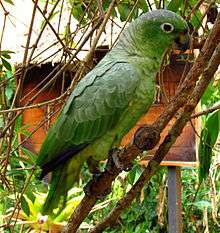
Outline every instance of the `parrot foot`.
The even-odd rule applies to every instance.
[[[98,199],[104,199],[106,195],[110,194],[112,191],[111,187],[107,188],[106,190],[101,193],[98,190],[99,190],[98,187],[96,191],[96,188],[94,184],[98,183],[99,180],[101,176],[101,173],[96,173],[95,175],[94,173],[92,179],[88,182],[84,188],[84,192],[87,196],[91,196],[95,197],[94,196]]]
[[[90,173],[94,175],[95,176],[101,173],[100,169],[99,168],[99,162],[95,160],[91,157],[89,157],[87,161],[87,163]]]
[[[119,155],[123,150],[124,149],[119,149],[116,148],[112,149],[109,153],[110,159],[114,164],[120,171],[129,171],[131,170],[133,165],[132,162],[124,161],[121,160]]]

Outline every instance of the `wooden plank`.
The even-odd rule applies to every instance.
[[[182,221],[181,194],[181,174],[180,167],[171,166],[169,167],[168,168],[168,225],[169,233],[182,233]]]
[[[199,162],[198,161],[194,162],[186,162],[180,161],[182,162],[178,161],[162,161],[160,165],[163,166],[184,166],[182,167],[186,166],[197,167],[199,166]],[[144,159],[140,161],[139,164],[144,166],[148,166],[147,165],[149,161],[149,159],[146,160]]]

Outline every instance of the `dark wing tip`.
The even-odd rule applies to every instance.
[[[67,149],[62,152],[58,153],[53,159],[46,163],[42,165],[41,164],[41,169],[42,169],[41,173],[39,177],[39,179],[41,179],[50,172],[54,170],[59,166],[64,164],[65,163],[75,155],[85,148],[86,147],[87,147],[89,143],[85,143],[87,144],[74,145]]]

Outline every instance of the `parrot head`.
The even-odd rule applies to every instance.
[[[156,10],[143,14],[129,25],[128,29],[128,33],[132,39],[130,40],[136,48],[144,54],[148,54],[152,53],[152,56],[162,55],[167,47],[171,47],[173,44],[175,49],[186,50],[189,45],[189,39],[188,26],[185,20],[180,16],[173,12],[166,10]]]

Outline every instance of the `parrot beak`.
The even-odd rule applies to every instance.
[[[175,39],[175,42],[174,49],[182,50],[183,51],[187,51],[185,50],[189,49],[190,42],[190,38],[188,32],[189,31],[182,33]]]

